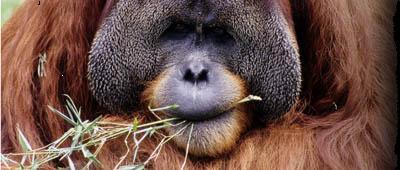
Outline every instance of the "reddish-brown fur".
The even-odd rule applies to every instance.
[[[303,23],[296,27],[300,45],[304,77],[302,95],[297,106],[279,120],[269,123],[266,128],[254,129],[245,134],[232,152],[218,159],[204,160],[190,159],[185,166],[189,169],[199,168],[210,169],[315,169],[319,168],[344,169],[380,169],[395,168],[396,158],[394,153],[397,119],[395,102],[397,95],[394,70],[396,61],[392,35],[392,19],[396,1],[386,0],[381,1],[371,0],[362,1],[356,0],[341,1],[333,0],[310,0],[302,2],[296,1],[291,4],[283,1],[285,17],[292,16]],[[47,109],[47,105],[51,105],[61,110],[64,99],[61,94],[69,94],[78,105],[82,106],[84,119],[91,119],[104,112],[94,101],[88,89],[86,76],[89,47],[102,16],[102,8],[108,4],[100,0],[69,1],[61,0],[42,1],[40,7],[33,1],[27,1],[2,28],[1,71],[1,99],[2,153],[21,151],[16,135],[16,125],[22,130],[34,148],[36,148],[54,140],[69,128],[65,122]],[[164,151],[151,166],[156,169],[176,169],[180,167],[184,157],[183,153],[172,145],[165,146]],[[125,146],[118,140],[106,146],[99,158],[105,165],[112,166],[125,151]],[[39,79],[36,72],[38,61],[38,55],[43,52],[47,52],[46,76]],[[142,151],[144,155],[148,154],[157,143],[153,140],[148,140]],[[327,109],[334,102],[338,104],[338,110]],[[55,162],[49,166],[62,166],[62,163]],[[112,117],[109,119],[125,120],[121,117]],[[77,163],[83,159],[76,157]],[[295,12],[290,14],[290,7]]]

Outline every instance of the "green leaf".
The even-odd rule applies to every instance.
[[[54,108],[48,105],[48,107],[51,111],[55,113],[61,117],[69,123],[74,126],[75,126],[78,124],[66,116],[61,112]]]
[[[1,164],[6,165],[8,168],[8,165],[9,167],[8,162],[10,163],[19,164],[17,162],[8,158],[1,153],[0,152],[0,156]]]
[[[97,122],[103,117],[101,116],[98,117],[91,122],[90,123],[86,123],[88,124],[83,131],[83,133],[89,131],[89,132],[91,136],[94,129],[95,125],[97,125]],[[85,125],[86,125],[86,124],[84,121]]]
[[[63,135],[53,142],[51,144],[49,147],[49,149],[56,149],[55,146],[59,144],[61,142],[65,141],[72,133],[73,129],[69,129],[68,131],[63,134]]]
[[[132,132],[133,130],[133,132],[137,130],[139,123],[138,119],[137,118],[136,116],[133,121]]]
[[[179,105],[175,104],[172,105],[168,108],[171,109],[175,109],[179,108]]]
[[[145,166],[142,164],[138,164],[140,165],[127,165],[121,166],[117,169],[120,170],[144,170]]]
[[[24,163],[20,163],[19,165],[19,169],[23,170],[26,169],[23,164]],[[24,162],[24,161],[25,160],[21,161]],[[25,157],[25,156],[24,155],[24,157]],[[24,159],[24,158],[23,157],[23,159]]]
[[[149,134],[150,138],[156,131],[156,129],[152,127],[150,127],[151,129]]]
[[[67,98],[66,102],[67,104],[66,106],[67,110],[71,110],[68,112],[72,112],[75,116],[78,121],[77,122],[77,123],[82,124],[82,119],[81,121],[80,114],[81,114],[80,111],[82,109],[77,109],[77,108],[72,99],[69,95],[65,94],[62,94]]]
[[[26,152],[28,152],[32,150],[32,148],[28,141],[22,132],[19,128],[17,128],[18,132],[18,141],[21,146],[23,151]],[[26,155],[24,155],[21,160],[20,165],[22,168],[23,169],[24,169],[24,165],[25,161],[28,156]]]
[[[167,106],[164,107],[152,109],[150,107],[149,110],[154,112],[159,111],[167,110],[171,109],[175,109],[179,108],[179,105],[175,104]]]
[[[251,100],[261,101],[263,99],[261,97],[253,95],[250,95],[248,96],[250,101]]]
[[[90,152],[86,147],[82,146],[81,150],[85,158],[87,158],[95,162],[96,162],[96,163],[101,165],[101,163],[95,156],[95,155]]]
[[[66,107],[68,115],[71,120],[75,120],[73,115],[72,112],[69,107]]]
[[[68,163],[70,170],[75,170],[75,166],[73,162],[68,155],[67,160],[68,158]]]
[[[72,148],[76,146],[77,143],[78,145],[79,139],[82,135],[82,133],[83,127],[78,125],[78,126],[75,127],[75,134],[73,138],[72,137],[72,142],[71,146]]]
[[[46,53],[42,54],[39,54],[38,69],[37,68],[38,76],[41,77],[45,76],[45,69],[46,57],[47,57]]]
[[[255,101],[260,101],[263,99],[261,97],[253,95],[250,95],[244,98],[235,104],[246,103],[244,102]]]
[[[23,134],[19,128],[18,129],[18,135],[19,133],[18,137],[19,143],[21,146],[24,152],[27,152],[32,150],[32,148],[27,139]]]

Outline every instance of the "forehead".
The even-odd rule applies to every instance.
[[[200,20],[203,22],[212,22],[213,19],[228,21],[229,19],[236,18],[253,18],[255,19],[261,17],[266,14],[277,14],[280,10],[282,4],[278,1],[274,0],[212,0],[194,1],[192,0],[188,1],[176,0],[164,1],[157,4],[147,2],[148,5],[143,5],[142,8],[148,8],[157,12],[168,11],[172,12],[174,17],[192,22],[199,22]],[[159,7],[154,8],[154,5]]]

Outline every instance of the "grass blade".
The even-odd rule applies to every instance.
[[[21,146],[24,152],[28,152],[32,150],[32,148],[27,139],[23,134],[21,130],[18,127],[18,139],[19,143]]]
[[[191,129],[190,130],[187,144],[186,149],[184,161],[180,169],[183,170],[185,166],[186,162],[188,158],[188,156],[190,144],[191,139],[194,126],[193,122],[191,125]]]
[[[101,165],[101,162],[94,156],[96,155],[94,155],[85,147],[83,145],[81,150],[85,158],[87,158],[100,165]]]
[[[117,169],[120,170],[144,170],[145,166],[142,164],[138,164],[140,165],[127,165],[121,166]]]
[[[48,105],[48,107],[51,111],[55,113],[61,117],[66,121],[72,125],[75,126],[78,124],[66,116],[61,112],[54,108]]]
[[[66,158],[68,159],[68,163],[70,170],[75,170],[75,166],[73,162],[69,156]]]

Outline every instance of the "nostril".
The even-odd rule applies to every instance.
[[[201,71],[197,78],[199,82],[200,81],[207,81],[208,79],[208,75],[207,77],[208,71],[209,70],[205,70],[205,69]]]
[[[186,81],[193,83],[205,82],[208,81],[208,70],[204,68],[198,69],[188,68],[185,72],[183,79]]]
[[[194,73],[189,69],[187,70],[186,71],[184,75],[184,80],[187,81],[195,83],[193,82],[195,82]]]

